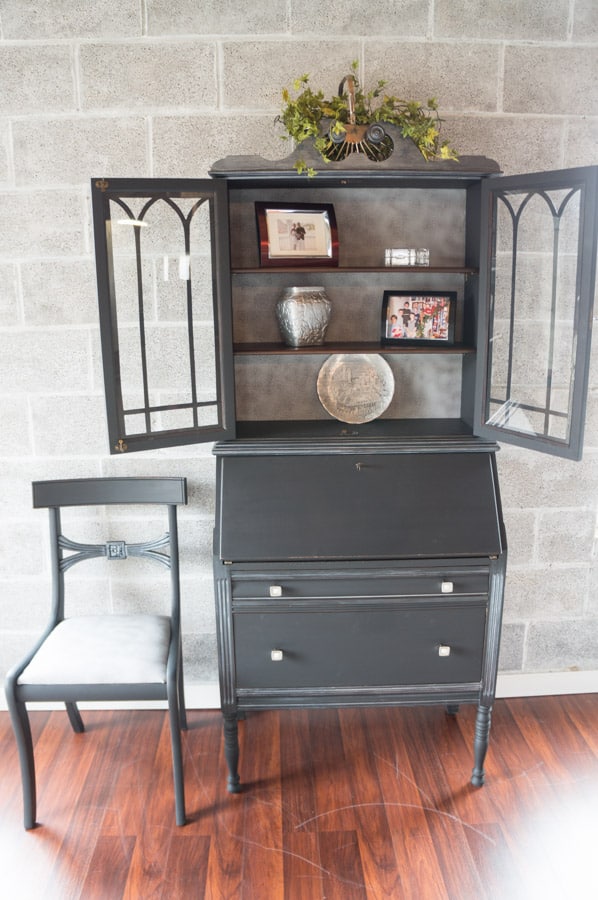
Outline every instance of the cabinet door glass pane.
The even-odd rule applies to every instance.
[[[521,438],[513,442],[525,444],[525,438],[533,438],[533,447],[567,455],[577,455],[585,401],[591,298],[588,270],[594,267],[590,242],[584,241],[588,223],[595,219],[595,210],[588,209],[589,199],[586,182],[570,176],[568,185],[559,179],[524,187],[496,187],[492,191],[490,250],[488,270],[489,310],[486,335],[487,351],[483,425],[501,430],[501,436]],[[499,179],[509,184],[514,179]]]
[[[207,189],[161,190],[154,188],[105,190],[101,202],[103,216],[97,249],[106,387],[111,396],[108,405],[112,450],[140,449],[221,437],[224,427],[222,405],[221,374],[216,336],[219,332],[214,292],[217,279],[213,223],[214,216],[213,187]],[[105,261],[106,279],[102,278]]]

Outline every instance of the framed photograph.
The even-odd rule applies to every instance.
[[[457,296],[456,292],[414,291],[390,291],[384,291],[382,308],[381,339],[383,344],[413,346],[446,344],[450,345],[454,343],[454,328]]]
[[[255,202],[259,241],[260,263],[263,267],[281,266],[338,266],[338,236],[334,209],[331,204],[294,204]]]

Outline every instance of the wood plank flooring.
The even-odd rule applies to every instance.
[[[37,761],[40,827],[26,833],[22,826],[21,791],[15,744],[7,713],[0,713],[0,896],[9,900],[154,900],[225,900],[540,900],[595,900],[598,896],[598,695],[499,700],[494,711],[485,787],[476,790],[469,783],[475,710],[464,706],[455,718],[438,708],[303,710],[255,713],[240,723],[242,795],[227,794],[219,712],[191,710],[184,742],[189,825],[175,827],[167,720],[163,711],[85,711],[86,734],[73,735],[64,712],[33,712],[32,717]]]

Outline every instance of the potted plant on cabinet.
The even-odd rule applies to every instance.
[[[306,74],[295,80],[293,87],[295,97],[288,88],[283,89],[284,108],[278,118],[288,133],[283,137],[294,139],[297,145],[309,139],[324,162],[339,161],[354,153],[362,153],[370,160],[378,162],[389,158],[394,149],[394,142],[386,126],[395,126],[403,138],[411,139],[425,159],[459,160],[457,154],[440,135],[441,121],[436,100],[430,97],[424,105],[418,101],[404,100],[383,91],[387,83],[380,79],[375,88],[367,92],[362,88],[357,75],[358,62],[352,62],[351,73],[343,78],[336,95],[326,98],[321,90],[314,91],[309,84],[310,76]],[[296,171],[313,176],[317,171],[300,158],[295,164]]]

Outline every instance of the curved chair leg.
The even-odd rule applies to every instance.
[[[178,681],[178,692],[180,728],[185,731],[188,729],[185,702],[183,668],[182,653],[182,648],[179,652]]]
[[[175,801],[175,809],[176,825],[181,826],[186,824],[184,787],[184,778],[181,741],[178,691],[169,689],[168,696],[169,720],[170,725]]]
[[[85,730],[84,725],[77,706],[75,702],[66,702],[65,705],[69,720],[72,728],[75,733],[83,733]]]
[[[34,828],[36,824],[36,784],[32,737],[29,719],[26,705],[17,699],[11,691],[7,689],[6,693],[8,706],[19,755],[22,782],[24,821],[24,827],[28,830]]]

